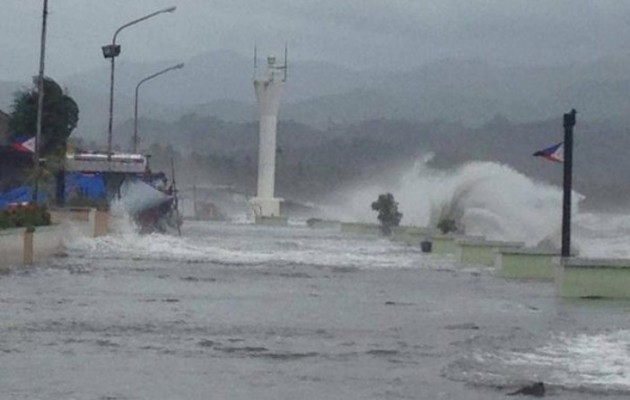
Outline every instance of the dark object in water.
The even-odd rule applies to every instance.
[[[428,240],[425,240],[420,243],[420,246],[423,253],[431,253],[432,249],[432,242]]]
[[[602,296],[595,295],[592,295],[588,296],[581,296],[580,299],[589,300],[602,300],[605,298]]]
[[[526,395],[536,397],[545,397],[545,387],[543,382],[536,382],[536,383],[529,385],[524,386],[514,392],[508,394],[509,396],[518,395]]]
[[[319,218],[310,218],[308,219],[307,219],[306,223],[308,227],[312,227],[316,224],[322,222],[323,220]]]
[[[450,325],[445,327],[445,329],[450,330],[479,330],[480,328],[479,326],[473,323],[462,323],[460,324]]]

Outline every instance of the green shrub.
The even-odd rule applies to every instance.
[[[33,204],[24,205],[12,206],[6,210],[0,211],[0,229],[41,226],[51,225],[50,214],[45,206]]]
[[[445,218],[440,221],[437,225],[438,229],[444,234],[451,233],[455,233],[459,231],[456,220]]]
[[[6,229],[15,227],[15,223],[14,222],[11,218],[8,212],[9,211],[0,211],[0,229]]]
[[[395,201],[394,197],[390,192],[385,194],[381,194],[376,201],[371,204],[371,208],[379,213],[377,217],[381,224],[381,232],[387,236],[391,235],[392,227],[398,226],[402,217],[402,213],[398,212],[398,202]]]

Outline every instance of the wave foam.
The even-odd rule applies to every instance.
[[[608,389],[630,391],[630,331],[619,331],[614,333],[598,335],[590,335],[582,334],[575,336],[564,335],[556,337],[548,344],[533,352],[512,352],[504,355],[507,364],[514,366],[525,366],[529,368],[541,368],[550,372],[546,381],[568,388],[574,389],[599,387]]]
[[[466,234],[481,235],[493,240],[522,241],[529,245],[534,245],[544,239],[557,233],[560,229],[562,192],[559,188],[536,181],[506,165],[490,162],[472,162],[453,170],[438,170],[429,166],[430,156],[384,183],[373,184],[343,195],[344,205],[336,211],[338,217],[374,223],[376,216],[369,206],[382,192],[393,192],[403,216],[402,223],[406,225],[431,226],[435,227],[440,214],[447,214],[456,218],[465,226]]]

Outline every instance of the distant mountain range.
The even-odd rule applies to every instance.
[[[429,154],[435,154],[430,165],[439,169],[450,169],[470,161],[485,161],[506,164],[537,181],[547,182],[562,187],[562,165],[534,157],[533,153],[563,140],[562,117],[526,123],[515,123],[499,116],[476,128],[437,120],[423,123],[409,120],[377,119],[350,125],[338,125],[325,130],[290,121],[281,121],[278,127],[276,186],[281,197],[304,201],[313,200],[350,185],[370,182],[387,173],[391,180],[401,168]],[[183,184],[192,185],[196,176],[197,181],[235,186],[242,193],[254,194],[256,185],[256,162],[258,151],[258,127],[256,122],[228,122],[212,117],[202,117],[190,114],[174,122],[140,119],[142,135],[141,147],[152,155],[152,164],[159,169],[169,169],[172,156],[183,172],[179,178]],[[574,176],[575,190],[586,196],[583,206],[600,209],[630,206],[630,187],[627,183],[630,164],[627,154],[630,142],[627,128],[608,123],[582,121],[579,117],[575,131]],[[133,130],[132,121],[127,121],[114,133],[117,138],[130,138]]]
[[[352,70],[332,64],[306,61],[291,63],[280,118],[322,128],[381,118],[421,121],[440,120],[459,122],[469,126],[479,126],[500,114],[514,122],[528,122],[555,117],[575,107],[580,114],[580,119],[592,121],[611,120],[620,123],[630,123],[630,77],[626,74],[630,69],[630,56],[620,56],[584,65],[499,67],[478,61],[446,60],[404,72]],[[252,82],[253,70],[252,60],[232,52],[221,51],[202,54],[186,61],[185,69],[174,71],[142,86],[140,94],[140,114],[144,117],[173,122],[183,115],[194,113],[200,116],[215,116],[223,120],[240,122],[256,120]],[[109,69],[105,62],[102,68],[77,75],[55,78],[78,101],[81,112],[77,134],[83,137],[100,140],[106,131],[108,109]],[[122,57],[117,61],[115,121],[119,125],[133,116],[134,87],[142,78],[180,61],[167,61],[159,63],[129,63]],[[30,83],[0,82],[0,109],[8,109],[14,91]]]
[[[620,57],[583,65],[544,67],[499,67],[476,61],[444,61],[406,72],[356,71],[330,64],[299,62],[290,64],[289,79],[281,108],[278,145],[284,167],[278,178],[278,189],[306,199],[355,179],[368,179],[372,174],[427,152],[435,152],[435,166],[447,167],[471,160],[495,161],[509,164],[527,175],[560,185],[556,166],[532,161],[534,151],[562,140],[561,116],[572,108],[578,109],[578,123],[576,127],[576,188],[597,204],[625,205],[630,201],[630,190],[627,184],[630,111],[630,57]],[[207,163],[203,168],[217,176],[224,174],[224,182],[254,182],[257,141],[257,119],[252,82],[253,65],[249,59],[230,52],[217,52],[200,55],[187,62],[185,69],[172,72],[142,87],[140,99],[140,133],[142,148],[154,143],[171,146],[184,154],[193,151]],[[76,133],[79,137],[102,144],[106,141],[109,69],[105,67],[56,80],[79,102],[80,125]],[[139,79],[175,63],[132,64],[121,60],[117,65],[117,86],[114,141],[119,148],[128,149],[133,131],[133,93]],[[14,92],[31,84],[26,82],[0,82],[0,108],[9,111]]]

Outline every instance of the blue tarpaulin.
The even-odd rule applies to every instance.
[[[5,209],[11,204],[16,203],[31,202],[33,197],[33,189],[29,186],[22,186],[17,188],[0,195],[0,209]],[[38,193],[38,201],[40,204],[45,202],[46,198],[46,193],[41,190]]]
[[[106,197],[106,190],[105,181],[103,175],[99,173],[86,173],[75,172],[65,174],[65,198],[68,199],[77,197],[88,198],[94,200],[102,199]]]

